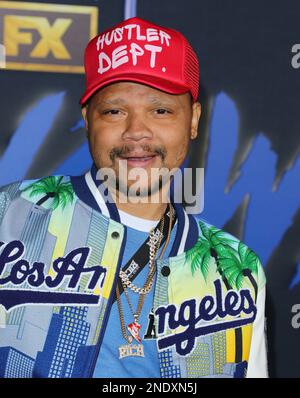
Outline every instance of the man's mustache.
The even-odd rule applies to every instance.
[[[137,147],[135,146],[124,145],[121,147],[114,147],[110,152],[109,156],[112,162],[114,162],[116,158],[121,156],[122,157],[130,155],[130,153],[133,153],[141,149],[144,152],[146,157],[148,152],[150,156],[151,155],[156,155],[161,157],[161,158],[163,162],[165,158],[167,153],[166,149],[164,147],[156,146],[145,145]]]

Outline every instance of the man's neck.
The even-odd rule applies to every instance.
[[[152,195],[145,198],[141,198],[140,200],[131,200],[130,197],[125,196],[118,191],[110,190],[112,196],[118,209],[127,213],[131,215],[149,220],[159,220],[163,215],[167,207],[169,200],[169,196],[168,194],[169,190],[168,186],[164,186],[161,190]]]
[[[117,201],[116,204],[118,209],[132,215],[149,220],[158,220],[161,218],[165,211],[167,206],[167,203],[121,203]]]

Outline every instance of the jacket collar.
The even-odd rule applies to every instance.
[[[97,177],[97,169],[94,163],[90,170],[82,176],[70,177],[73,188],[78,198],[98,212],[99,212],[105,217],[110,218],[120,224],[120,218],[117,206],[109,195],[108,189],[103,187],[102,183]],[[173,196],[171,192],[170,197],[171,201],[177,216],[178,224],[175,239],[170,253],[170,257],[176,256],[190,249],[196,244],[198,237],[198,228],[196,219],[187,213],[182,205],[173,201]],[[105,198],[111,198],[106,201]]]

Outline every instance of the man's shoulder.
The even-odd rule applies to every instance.
[[[241,242],[241,240],[226,230],[216,226],[212,224],[208,221],[201,217],[192,215],[194,221],[197,225],[198,234],[199,238],[208,239],[212,244],[216,244],[221,242],[229,244],[235,246],[235,244]]]
[[[196,245],[191,248],[192,253],[194,252],[203,257],[208,254],[212,257],[214,257],[219,266],[226,271],[227,274],[233,278],[238,277],[239,273],[246,274],[250,271],[254,276],[255,274],[258,278],[260,286],[265,284],[265,274],[259,257],[255,251],[253,250],[241,240],[235,236],[221,228],[216,227],[203,218],[196,216],[192,216],[197,224],[198,230],[198,239]]]
[[[203,218],[193,215],[194,222],[197,224],[198,234],[198,238],[204,240],[208,241],[213,247],[220,245],[226,245],[231,248],[238,249],[239,245],[242,246],[246,246],[241,240],[229,232],[212,224]]]
[[[46,195],[50,195],[56,192],[62,191],[63,189],[67,189],[71,190],[70,176],[64,175],[52,175],[34,179],[26,179],[14,182],[4,185],[0,187],[0,201],[11,202],[21,197],[23,197],[29,200],[35,200],[39,196]]]

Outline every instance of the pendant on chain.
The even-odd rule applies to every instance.
[[[136,321],[128,325],[127,328],[131,334],[134,339],[139,343],[141,343],[141,339],[139,333],[141,328],[140,324]]]
[[[136,357],[136,356],[140,357],[144,357],[144,348],[142,344],[139,343],[141,343],[141,339],[139,333],[141,328],[140,324],[136,321],[128,325],[127,328],[130,332],[132,336],[128,336],[128,340],[130,344],[120,346],[119,349],[119,359],[120,359],[131,356]],[[132,344],[130,343],[133,341],[133,337],[139,344]]]
[[[128,345],[123,345],[119,347],[119,359],[121,359],[127,357],[145,357],[144,352],[144,348],[142,344],[126,344]]]

